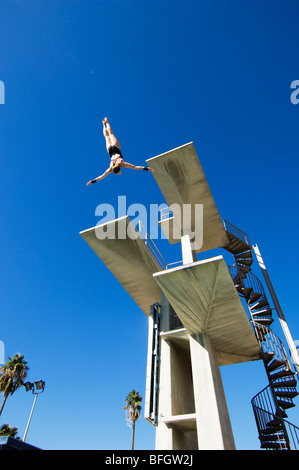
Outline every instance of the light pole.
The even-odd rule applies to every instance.
[[[29,427],[34,409],[36,402],[38,394],[42,393],[44,391],[45,385],[45,381],[41,380],[38,380],[33,383],[29,382],[24,383],[25,389],[26,387],[26,392],[32,390],[32,392],[35,396],[33,404],[31,411],[26,428],[23,439],[23,443],[25,441]]]

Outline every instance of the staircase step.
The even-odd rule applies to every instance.
[[[257,323],[263,325],[270,326],[273,322],[274,321],[273,318],[255,318],[255,323]]]
[[[274,352],[264,352],[266,353],[262,353],[262,357],[265,363],[267,364],[273,359],[275,355]]]
[[[248,274],[240,271],[242,270],[239,270],[239,271],[233,279],[235,285],[241,285],[239,284],[243,285],[243,279],[245,279],[247,275]]]
[[[253,290],[252,288],[246,288],[241,285],[240,285],[237,287],[237,291],[247,299],[245,300],[248,300]]]
[[[267,423],[267,427],[272,428],[276,430],[280,430],[283,429],[282,421],[284,421],[280,418],[276,417],[275,418]],[[283,412],[286,418],[286,416],[287,416],[285,412]]]
[[[253,261],[252,259],[241,259],[239,258],[236,260],[238,265],[239,266],[243,269],[244,265],[245,266],[249,268],[252,265]]]
[[[231,253],[235,255],[240,254],[247,251],[251,249],[251,246],[244,242],[228,232],[225,233],[227,234],[229,239],[229,243],[224,247],[226,249]]]
[[[267,365],[268,372],[270,372],[276,369],[285,365],[286,364],[285,361],[280,360],[278,359],[274,359],[271,363]]]
[[[245,273],[246,274],[250,272],[251,270],[251,268],[247,266],[239,266],[239,271],[241,271]]]
[[[275,380],[279,378],[291,376],[291,375],[294,376],[294,372],[290,369],[284,369],[286,370],[282,370],[274,374],[271,374],[271,381]]]
[[[254,305],[250,304],[250,308],[256,310],[261,309],[261,308],[269,305],[268,300],[266,299],[262,299],[259,301]]]
[[[252,316],[256,317],[271,316],[272,316],[272,309],[268,308],[270,309],[261,310],[256,312],[252,312]]]
[[[277,419],[279,417],[283,419],[284,420],[286,418],[288,418],[288,416],[285,410],[281,408],[278,408],[276,411],[276,415]]]
[[[260,447],[262,448],[271,449],[269,448],[276,449],[281,449],[279,448],[287,449],[287,446],[286,441],[281,441],[280,443],[270,442],[263,442]]]
[[[278,397],[280,397],[291,398],[291,399],[296,397],[297,395],[298,397],[298,392],[296,391],[291,391],[285,390],[287,391],[278,390],[280,391],[275,391],[275,395]]]
[[[244,258],[251,258],[252,260],[252,254],[251,250],[249,250],[243,253],[240,253],[236,255],[235,254],[235,258],[239,259],[239,258],[243,259]]]
[[[274,388],[285,387],[296,388],[297,384],[297,381],[293,378],[294,379],[283,381],[275,382],[273,383],[272,381],[272,385]]]
[[[259,438],[261,441],[262,442],[270,442],[270,441],[274,442],[276,441],[285,442],[284,435],[283,431],[282,433],[276,433],[265,435],[260,435]]]
[[[282,424],[277,422],[278,423],[274,424],[273,425],[268,427],[263,430],[260,431],[262,435],[269,435],[276,434],[282,431],[283,429],[283,428]]]
[[[262,296],[262,294],[254,292],[252,292],[252,293],[249,300],[249,304],[251,305],[258,301]]]
[[[278,404],[283,410],[295,407],[295,404],[292,402],[280,400],[278,398],[277,402]]]

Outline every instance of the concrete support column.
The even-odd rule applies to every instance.
[[[162,358],[160,371],[159,398],[159,423],[156,430],[156,450],[173,450],[173,428],[164,423],[163,420],[166,416],[171,416],[172,412],[171,393],[171,370],[170,345],[167,341],[163,340],[161,342],[161,356]],[[161,414],[161,410],[164,412]]]
[[[194,393],[196,419],[197,427],[198,448],[204,450],[234,450],[235,446],[227,405],[218,363],[215,352],[207,335],[203,334],[198,334],[194,336],[190,336],[190,346]]]
[[[181,238],[181,244],[182,252],[183,264],[187,264],[195,262],[197,260],[196,253],[195,251],[193,242],[191,242],[190,234],[184,234]]]

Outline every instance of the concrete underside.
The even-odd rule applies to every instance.
[[[107,223],[91,228],[79,233],[116,278],[146,315],[149,316],[150,306],[159,300],[161,296],[161,291],[158,285],[153,279],[153,273],[158,271],[160,267],[128,217],[122,217]],[[108,230],[110,231],[110,236],[102,240],[97,237]],[[115,239],[111,238],[115,233]],[[119,232],[123,238],[120,238]]]
[[[182,212],[184,204],[190,204],[193,209],[193,217],[190,229],[193,233],[195,229],[194,211],[195,204],[203,204],[203,244],[198,249],[195,245],[196,252],[202,252],[227,245],[228,239],[213,197],[193,144],[193,142],[147,160],[148,165],[155,169],[153,175],[168,205],[178,204]],[[160,221],[161,228],[165,233],[171,243],[175,243],[180,242],[180,238],[173,239],[173,227],[177,222],[172,218]],[[182,224],[183,217],[178,223],[181,225],[181,235],[184,231]]]
[[[227,268],[225,261],[220,256],[211,259],[197,262],[153,274],[154,278],[185,327],[189,335],[195,335],[199,333],[203,333],[209,336],[213,347],[216,352],[219,365],[225,365],[261,359],[261,351],[243,306]]]

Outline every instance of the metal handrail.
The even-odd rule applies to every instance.
[[[259,344],[262,349],[264,353],[274,353],[274,357],[279,360],[285,363],[282,367],[282,369],[292,370],[285,348],[282,342],[278,336],[268,327],[257,322],[253,320],[251,320],[252,325],[256,333],[256,336],[258,340]]]
[[[228,269],[233,280],[236,286],[237,285],[242,285],[242,287],[247,288],[252,288],[255,293],[259,294],[263,297],[261,298],[266,298],[265,292],[263,286],[263,285],[259,279],[252,273],[251,272],[247,273],[243,270],[242,271],[242,267],[236,266],[228,266]]]
[[[277,410],[277,406],[275,401],[273,397],[272,389],[271,389],[270,385],[268,385],[253,397],[251,401],[252,404],[260,408],[260,409],[267,410],[268,413],[275,415]]]
[[[182,260],[170,263],[167,263],[159,250],[156,245],[153,241],[143,225],[139,219],[139,224],[138,231],[141,237],[145,244],[151,252],[154,257],[161,268],[163,270],[167,270],[170,266],[177,265],[183,262],[182,261]]]
[[[259,279],[246,268],[246,266],[235,265],[228,267],[231,276],[235,286],[241,296],[245,297],[248,307],[251,319],[251,323],[261,350],[267,373],[270,384],[255,396],[252,400],[252,405],[261,443],[261,447],[266,449],[295,450],[299,449],[299,428],[282,418],[282,410],[290,406],[294,406],[292,399],[297,393],[296,387],[294,383],[291,365],[283,343],[277,335],[267,326],[261,323],[261,319],[267,319],[272,318],[270,306],[265,293],[263,285]],[[265,301],[260,304],[261,300]]]
[[[160,210],[161,221],[164,220],[166,220],[172,217],[173,217],[173,211],[168,207],[166,207]]]
[[[260,346],[264,353],[274,353],[276,359],[283,361],[288,369],[292,369],[284,345],[280,339],[269,327],[258,322],[251,318],[251,322]],[[241,285],[246,288],[252,288],[254,293],[260,294],[260,299],[267,299],[263,286],[260,280],[253,274],[251,272],[246,274],[246,278],[242,272],[242,268],[235,266],[228,266],[228,268],[235,285]],[[270,316],[265,314],[264,317],[268,317]],[[264,310],[260,310],[261,314]]]
[[[227,232],[234,236],[245,243],[249,246],[251,246],[251,245],[248,234],[238,228],[223,218],[221,218],[224,228]]]
[[[167,264],[164,258],[155,244],[147,232],[140,220],[139,219],[139,224],[138,231],[145,244],[151,252],[158,263],[162,270],[166,269]]]
[[[276,404],[272,394],[270,385],[269,385],[256,395],[255,395],[251,401],[256,422],[262,446],[267,449],[295,450],[299,450],[299,428],[281,417],[277,415]]]

